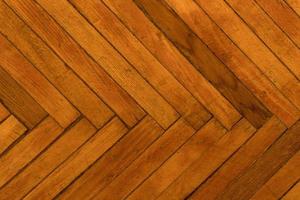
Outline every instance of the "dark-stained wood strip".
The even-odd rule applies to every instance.
[[[6,107],[18,118],[30,129],[40,122],[41,120],[47,116],[47,114],[45,110],[26,92],[8,73],[0,66],[0,96],[1,100]]]
[[[228,132],[219,140],[209,148],[194,162],[174,181],[163,191],[157,199],[163,200],[164,199],[172,200],[175,199],[184,199],[196,188],[204,181],[229,157],[255,133],[255,129],[246,119],[242,119]]]
[[[278,139],[263,155],[259,158],[257,160],[245,173],[238,177],[229,185],[228,185],[224,191],[224,193],[217,198],[218,200],[225,199],[239,200],[244,199],[248,199],[255,194],[261,186],[263,186],[283,165],[296,153],[300,150],[300,121],[293,126],[285,132],[283,136]]]
[[[155,121],[151,117],[147,116],[129,132],[111,149],[101,158],[89,169],[79,178],[66,189],[57,199],[88,199],[92,197],[108,185],[118,176],[142,153],[150,146],[152,142],[162,135],[163,131]]]
[[[70,155],[96,132],[95,128],[85,119],[81,119],[80,121],[75,124],[72,128],[65,133],[41,155],[36,159],[11,181],[0,190],[0,199],[20,199],[23,197],[40,182]]]
[[[14,142],[23,134],[24,134],[27,129],[23,124],[18,121],[13,115],[10,115],[7,119],[0,124],[0,154],[1,154]]]
[[[299,31],[300,27],[300,18],[289,6],[284,0],[255,0],[264,10],[274,21],[295,43],[298,47],[299,49],[300,47],[300,35]]]
[[[73,70],[84,80],[89,84],[92,88],[106,103],[110,105],[115,112],[125,121],[127,125],[132,126],[138,122],[145,114],[141,108],[136,103],[125,91],[120,88],[111,77],[106,74],[104,70],[91,59],[87,54],[75,41],[71,39],[65,31],[38,6],[34,2],[30,1],[26,2],[22,1],[4,1],[10,5],[30,26]]]
[[[9,151],[0,158],[0,188],[15,175],[41,152],[64,131],[55,120],[50,117],[48,117],[45,119],[29,133],[27,137],[26,137],[17,144]]]
[[[135,2],[147,15],[167,36],[176,46],[191,62],[203,75],[206,78],[242,113],[254,126],[259,127],[263,125],[266,120],[270,117],[270,113],[249,91],[226,67],[207,47],[167,6],[162,1],[154,0],[150,1],[146,0],[135,0]]]
[[[72,106],[66,98],[59,93],[53,85],[29,62],[3,35],[0,35],[0,48],[3,49],[0,53],[0,64],[3,68],[8,73],[20,84],[21,84],[28,93],[63,127],[67,127],[77,118],[79,114],[76,109]],[[19,67],[21,64],[22,68]]]
[[[235,74],[240,80],[244,82],[253,93],[276,115],[289,127],[293,125],[300,117],[300,112],[273,84],[257,67],[222,31],[193,0],[180,1],[178,0],[165,0],[192,29],[210,48]]]
[[[6,23],[0,23],[0,31],[7,36],[9,40],[13,42],[16,47],[34,64],[37,69],[41,71],[56,88],[81,112],[98,128],[99,128],[112,117],[113,113],[68,67],[45,45],[37,35],[33,33],[28,26],[24,24],[2,0],[0,3],[0,10],[1,18],[6,18]],[[20,34],[13,34],[17,32]]]
[[[272,117],[263,127],[256,132],[254,136],[233,155],[222,167],[194,192],[189,199],[202,199],[209,200],[216,199],[219,195],[223,193],[227,185],[228,185],[237,177],[250,167],[253,162],[258,158],[272,145],[275,140],[283,134],[286,128],[282,122],[276,117]]]
[[[107,124],[92,137],[88,140],[86,144],[81,147],[76,151],[61,165],[52,172],[47,179],[45,179],[36,187],[28,194],[23,198],[27,200],[30,199],[52,199],[69,184],[87,168],[104,153],[126,133],[127,129],[125,125],[116,117],[115,117]]]
[[[64,0],[59,1],[61,6],[57,7],[53,3],[49,3],[42,1],[38,1],[49,14],[80,44],[85,50],[89,51],[90,55],[103,67],[105,71],[129,93],[144,109],[147,112],[164,128],[168,128],[179,116],[175,109],[161,96],[154,90],[146,80],[142,78],[132,66],[99,34],[68,2]],[[72,20],[68,20],[71,16]],[[80,28],[77,27],[80,23]],[[33,1],[32,4],[36,4]],[[52,19],[51,22],[55,22]]]
[[[181,118],[173,125],[141,155],[113,181],[106,187],[96,195],[92,199],[123,199],[127,196],[141,183],[153,172],[166,160],[182,145],[196,132]]]
[[[172,44],[147,18],[132,1],[105,0],[105,3],[133,33],[163,65],[182,85],[194,95],[196,99],[202,103],[227,129],[230,129],[240,117],[240,116],[236,109],[231,105],[229,101],[225,98],[206,80]],[[99,0],[95,3],[95,9],[100,5]],[[79,1],[73,0],[73,2],[77,5]],[[84,2],[82,6],[86,5]],[[87,10],[85,8],[81,10]]]

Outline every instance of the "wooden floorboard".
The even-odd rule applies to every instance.
[[[38,199],[103,200],[181,200],[185,199],[214,200],[300,200],[300,0],[94,0],[0,0],[0,200]]]

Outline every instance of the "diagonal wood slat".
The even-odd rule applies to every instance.
[[[101,200],[181,200],[185,199],[206,200],[300,200],[300,0],[294,0],[82,0],[0,0],[0,200],[40,199]]]

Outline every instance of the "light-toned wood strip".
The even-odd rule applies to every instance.
[[[194,189],[204,181],[229,157],[242,145],[252,136],[256,129],[246,120],[242,119],[228,132],[219,140],[208,149],[194,162],[174,181],[169,185],[167,189],[163,191],[157,199],[183,199],[189,195]]]
[[[207,122],[210,116],[206,109],[173,77],[171,73],[166,70],[160,63],[136,38],[101,1],[93,0],[89,1],[79,0],[73,0],[72,3],[80,13],[86,17],[89,21],[108,41],[112,43],[115,47],[132,65],[140,74],[147,81],[167,100],[184,119],[192,125],[194,129],[199,129],[203,124]],[[228,128],[240,118],[238,114],[232,123],[227,126]],[[58,7],[61,7],[62,1],[59,3],[54,4]],[[46,0],[41,0],[48,4],[50,3]]]
[[[0,35],[0,48],[3,49],[0,53],[0,65],[21,85],[22,85],[27,92],[63,127],[67,127],[77,118],[79,114],[75,108],[58,92],[54,86],[49,83],[47,79],[27,60],[24,57],[17,49],[13,47],[11,43],[2,35]]]
[[[24,134],[27,129],[24,125],[17,120],[13,115],[10,115],[7,119],[0,124],[0,154],[4,152],[6,149],[7,148],[23,134]]]
[[[280,43],[278,43],[280,47],[285,47],[284,54],[289,56],[293,63],[286,63],[286,65],[292,67],[294,74],[292,74],[268,48],[264,44],[239,17],[223,0],[208,1],[202,0],[195,0],[202,9],[205,10],[212,19],[227,35],[249,58],[263,73],[267,77],[271,80],[274,85],[300,110],[300,84],[298,79],[294,75],[295,74],[300,79],[300,69],[299,65],[300,61],[300,50],[288,40],[287,41],[291,43],[286,44],[286,40],[282,39],[280,41],[280,36],[268,36],[268,38],[273,38]],[[247,10],[248,14],[250,9],[251,0],[245,0],[243,3],[243,8]],[[268,27],[267,31],[272,32],[272,27]],[[264,20],[260,20],[259,23],[265,25]],[[241,2],[235,0],[235,3],[241,5]],[[255,25],[256,30],[259,29],[259,25]],[[273,51],[276,51],[276,47],[272,46]],[[283,36],[286,39],[284,34],[281,32]],[[259,14],[255,14],[255,16],[259,16]],[[218,36],[221,32],[217,32]],[[236,53],[235,56],[239,56]],[[281,59],[285,61],[287,60]]]
[[[300,17],[300,1],[298,0],[285,0],[292,8]]]
[[[0,191],[0,199],[20,199],[24,196],[58,166],[70,155],[96,132],[95,128],[85,119],[83,118],[69,130],[53,144],[41,155],[36,159],[19,174],[15,177],[6,185]]]
[[[138,156],[150,146],[152,142],[162,135],[163,131],[159,126],[151,117],[147,116],[135,127],[125,136],[111,149],[78,179],[67,188],[57,199],[88,199],[92,197],[101,190],[113,181],[117,176],[121,174],[123,170],[127,168]]]
[[[237,1],[227,0],[227,1],[239,15],[241,17],[242,17],[249,26],[253,32],[255,32],[269,47],[286,65],[300,80],[300,70],[299,66],[300,58],[300,50],[287,36],[272,20],[255,2],[254,0],[241,1]],[[255,44],[251,44],[253,50],[258,46],[252,46]],[[279,69],[275,75],[281,73]],[[240,6],[242,2],[243,6]],[[258,66],[260,64],[257,62]],[[273,77],[276,79],[276,76]],[[244,38],[245,36],[241,37]]]
[[[137,159],[127,168],[111,183],[96,195],[92,199],[123,199],[127,196],[141,183],[153,172],[166,160],[182,145],[194,134],[194,130],[181,118],[173,125],[157,140]]]
[[[158,27],[162,30],[181,52],[204,76],[207,79],[239,110],[241,114],[251,121],[256,127],[261,127],[270,116],[270,113],[257,99],[233,74],[207,47],[186,25],[183,21],[179,19],[177,15],[162,1],[155,0],[151,1],[143,0],[135,0],[135,2]],[[150,36],[150,42],[152,42],[152,38]],[[158,33],[159,38],[161,34],[162,33]]]
[[[0,101],[0,122],[7,118],[10,114],[8,110],[4,107],[4,106]]]
[[[297,44],[298,48],[300,48],[300,31],[299,33],[300,27],[300,18],[289,6],[284,0],[255,0],[264,10],[275,22],[291,39],[292,40]]]
[[[57,168],[45,179],[27,195],[23,198],[27,200],[30,199],[52,199],[69,184],[87,168],[101,156],[105,152],[121,138],[127,131],[126,126],[116,117],[115,117],[92,137],[80,148],[75,152],[61,165]]]
[[[161,192],[165,190],[176,178],[198,158],[209,148],[221,138],[227,131],[221,126],[219,122],[214,119],[212,119],[186,142],[174,155],[170,158],[156,171],[147,179],[126,199],[131,200],[135,200],[146,199],[148,200],[157,198]]]
[[[41,4],[43,7],[83,48],[87,50],[92,57],[111,75],[113,79],[121,85],[144,109],[147,112],[164,128],[168,128],[179,116],[175,109],[147,83],[129,63],[82,17],[68,2],[64,0],[53,3],[45,0],[36,1]],[[72,20],[68,19],[72,18]]]
[[[289,127],[293,125],[300,117],[300,111],[284,96],[280,92],[272,83],[241,51],[220,29],[200,8],[196,3],[191,0],[186,0],[185,2],[177,0],[165,0],[178,14],[214,52],[249,88],[265,105]]]
[[[13,12],[2,0],[0,3],[0,12],[1,18],[6,18],[6,23],[0,23],[0,31],[7,36],[10,41],[32,62],[39,71],[45,75],[50,82],[77,108],[81,112],[98,128],[99,128],[112,117],[113,113],[69,68],[65,66],[65,65],[31,30]]]
[[[274,199],[279,199],[297,182],[300,178],[300,151],[298,151],[277,173],[256,192],[254,196],[251,197],[251,200],[258,200],[265,199],[263,200]]]
[[[26,92],[8,73],[0,66],[0,98],[3,103],[9,110],[13,114],[23,123],[30,129],[40,122],[41,120],[47,116],[47,114],[45,110]]]
[[[238,177],[233,181],[225,188],[224,193],[217,198],[219,200],[231,199],[233,200],[248,199],[252,196],[284,165],[296,152],[300,150],[300,120],[292,127],[286,131],[284,135],[274,142],[272,146],[259,158],[256,161],[247,171]]]
[[[256,132],[254,136],[244,145],[213,175],[203,184],[197,189],[189,199],[201,199],[210,200],[217,199],[217,197],[222,195],[227,185],[229,185],[233,180],[244,172],[259,157],[272,145],[275,140],[283,134],[286,129],[284,125],[279,119],[274,116],[260,129]]]
[[[171,43],[146,17],[136,6],[132,1],[126,1],[106,0],[105,3],[118,17],[145,46],[162,64],[182,85],[194,95],[196,99],[204,105],[226,128],[230,129],[236,121],[241,117],[233,106],[197,71]],[[78,6],[78,2],[74,0],[73,2]],[[81,10],[91,9],[84,7]],[[96,15],[100,15],[98,11]],[[97,7],[98,3],[94,5]]]
[[[92,87],[92,88],[120,117],[130,127],[135,125],[145,114],[141,108],[136,103],[124,90],[119,87],[111,77],[107,75],[101,67],[95,63],[79,45],[73,40],[69,36],[59,25],[52,20],[50,16],[46,14],[44,10],[35,3],[31,1],[4,1],[28,24],[54,51],[88,84]]]
[[[282,200],[295,200],[300,199],[300,181],[282,198]]]
[[[32,160],[41,152],[52,142],[64,131],[55,120],[50,117],[47,117],[37,126],[24,138],[9,151],[0,158],[0,188],[15,175],[26,165]]]

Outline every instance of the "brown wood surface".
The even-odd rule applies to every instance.
[[[186,200],[300,200],[300,0],[86,0],[0,0],[0,200],[41,200],[59,199],[82,200]]]

